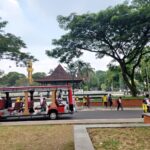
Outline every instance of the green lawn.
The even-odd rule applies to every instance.
[[[98,128],[88,129],[89,134],[95,149],[96,150],[150,150],[150,127],[143,127],[139,128]]]

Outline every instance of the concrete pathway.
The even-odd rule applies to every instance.
[[[4,122],[0,122],[0,126],[3,125],[7,126],[12,125],[38,125],[51,124],[55,125],[62,124],[71,124],[69,125],[74,124],[72,125],[79,124],[106,124],[115,123],[113,124],[120,123],[142,123],[144,122],[143,118],[132,118],[128,119],[88,119],[72,120],[48,120],[32,121],[16,121]]]
[[[88,108],[86,107],[84,107],[80,106],[82,107],[77,107],[77,111],[117,111],[117,108],[116,107],[112,107],[112,109],[108,107],[109,108],[105,108],[101,106],[99,108],[98,106],[94,107],[93,106]],[[142,108],[140,107],[125,107],[124,110],[142,110]]]

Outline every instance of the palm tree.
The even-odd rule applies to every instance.
[[[71,62],[72,63],[68,64],[67,69],[71,74],[73,72],[75,76],[76,76],[86,79],[84,80],[89,80],[89,79],[94,72],[94,68],[91,67],[90,63],[87,63],[81,60],[77,60],[79,61]]]
[[[94,68],[91,67],[90,63],[85,63],[83,68],[82,69],[82,74],[85,80],[85,81],[89,82],[89,81],[91,77],[95,72],[94,73]]]

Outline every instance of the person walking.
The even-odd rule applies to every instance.
[[[83,96],[83,107],[87,105],[86,102],[86,98],[87,97]]]
[[[89,95],[87,95],[86,100],[87,101],[86,104],[89,109],[90,106],[90,99]]]
[[[75,98],[76,107],[77,106],[79,105],[79,99],[77,95]]]
[[[104,104],[105,108],[107,108],[107,95],[105,94],[102,99]]]
[[[120,107],[123,112],[122,100],[122,97],[119,97],[118,101],[117,99],[117,110],[118,112]]]
[[[142,108],[143,106],[143,110],[146,114],[146,112],[150,112],[150,107],[149,94],[146,94],[146,96],[143,101]]]
[[[112,109],[113,102],[112,101],[112,97],[110,93],[108,97],[108,102],[111,109]]]

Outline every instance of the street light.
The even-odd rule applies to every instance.
[[[146,72],[147,84],[147,89],[150,96],[150,92],[149,81],[148,71],[148,67],[146,67]]]
[[[74,94],[74,82],[76,70],[74,69],[71,70],[72,82],[73,82],[72,84],[73,92],[73,96]]]

